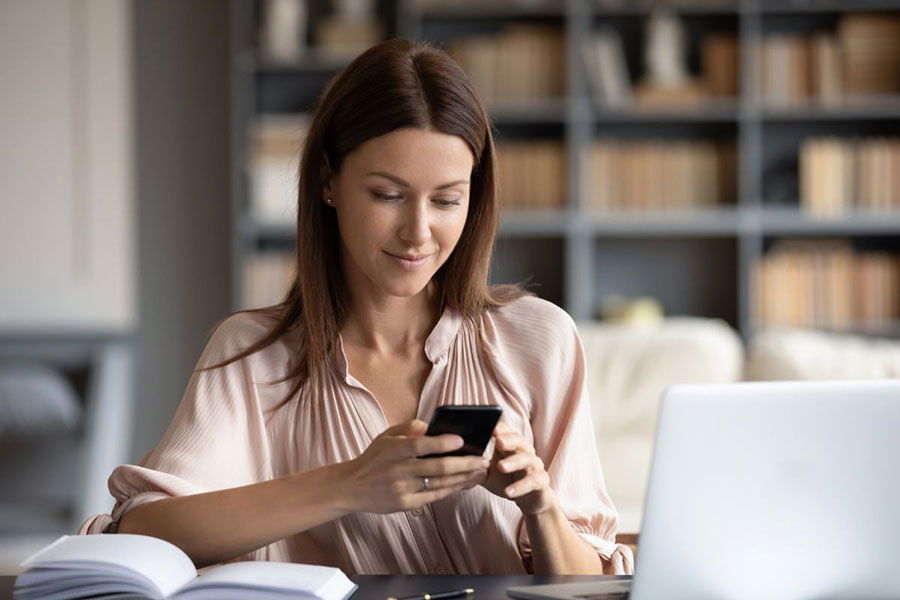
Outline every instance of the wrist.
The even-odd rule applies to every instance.
[[[300,499],[300,505],[307,510],[311,503],[321,505],[327,513],[328,520],[334,520],[354,511],[349,506],[349,496],[345,492],[345,484],[346,476],[342,467],[347,463],[330,464],[310,471],[293,473],[285,477],[294,492],[293,497]]]
[[[358,510],[355,504],[354,486],[352,484],[352,475],[354,460],[344,461],[346,462],[335,463],[322,468],[327,470],[326,479],[324,483],[330,490],[331,499],[335,508],[339,511],[341,516],[355,512]]]
[[[561,514],[561,509],[559,505],[557,496],[552,488],[547,487],[542,490],[538,490],[522,497],[520,502],[516,502],[526,517],[545,518],[553,516],[557,513]]]

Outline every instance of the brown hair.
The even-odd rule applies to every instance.
[[[470,185],[470,199],[465,227],[453,252],[432,278],[442,299],[441,310],[449,307],[477,326],[479,316],[489,308],[504,305],[528,293],[516,285],[488,286],[488,275],[500,211],[500,203],[493,137],[487,111],[464,71],[447,53],[424,42],[394,39],[375,45],[358,56],[329,82],[321,97],[303,145],[299,176],[296,264],[296,276],[284,300],[275,306],[250,311],[274,316],[276,323],[261,339],[229,359],[201,370],[222,367],[268,346],[289,332],[297,334],[300,343],[287,376],[279,381],[295,380],[285,402],[294,396],[306,381],[321,378],[348,312],[348,295],[339,258],[339,235],[336,214],[322,200],[322,189],[330,172],[339,173],[346,155],[368,140],[405,127],[428,129],[463,138],[475,157]]]

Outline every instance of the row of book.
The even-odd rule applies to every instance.
[[[445,47],[448,52],[466,72],[486,103],[506,105],[538,102],[549,99],[559,99],[565,95],[565,45],[562,31],[557,27],[523,24],[509,24],[494,33],[471,36],[454,41]]]
[[[566,163],[563,142],[555,140],[504,141],[497,144],[497,159],[500,178],[500,194],[505,208],[518,209],[559,209],[566,203]]]
[[[822,217],[838,217],[851,210],[883,212],[900,210],[900,138],[845,139],[832,137],[813,137],[804,141],[800,150],[800,186],[801,208],[813,216]]]
[[[653,80],[653,74],[643,74],[635,84],[632,80],[621,35],[612,27],[601,27],[593,32],[582,48],[586,77],[595,105],[601,108],[651,107],[656,105],[666,107],[703,104],[718,98],[734,98],[738,95],[739,69],[738,41],[736,35],[728,33],[709,33],[702,36],[699,44],[700,58],[700,73],[696,76],[685,74],[685,80],[671,85],[661,85]],[[666,50],[676,56],[680,54],[678,46]]]
[[[768,106],[787,107],[806,104],[812,101],[827,105],[857,98],[869,98],[900,93],[900,18],[879,14],[853,13],[840,17],[836,32],[818,32],[810,34],[772,34],[765,37],[759,47],[758,63],[761,100]]]
[[[736,192],[736,145],[732,142],[698,141],[658,141],[646,142],[603,140],[595,143],[585,158],[583,173],[587,207],[597,210],[626,211],[695,209],[733,202]]]
[[[758,322],[763,325],[780,325],[837,329],[873,328],[900,319],[900,256],[884,251],[857,252],[847,240],[783,240],[776,243],[758,264],[756,272],[756,306]]]

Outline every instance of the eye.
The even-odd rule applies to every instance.
[[[391,201],[398,200],[402,198],[401,196],[394,196],[377,192],[372,192],[375,197],[381,200],[387,201]]]
[[[447,207],[452,206],[458,206],[462,203],[460,201],[456,200],[436,199],[437,203],[441,206]]]

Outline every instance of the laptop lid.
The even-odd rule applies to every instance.
[[[825,382],[777,382],[672,386],[663,396],[631,599],[729,599],[900,598],[900,380]]]

